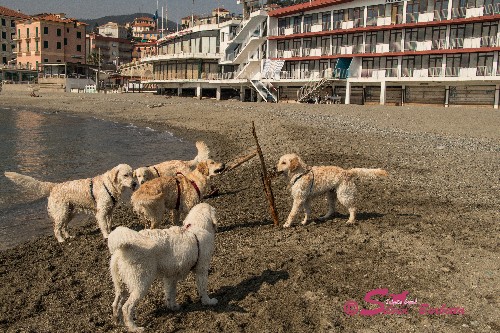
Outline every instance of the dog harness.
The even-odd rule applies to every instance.
[[[176,177],[177,190],[178,194],[176,204],[176,208],[174,209],[178,210],[180,206],[180,202],[181,192],[180,183],[178,179]],[[201,200],[201,192],[199,188],[196,183],[192,180],[188,179],[189,181],[196,191],[198,196],[199,200]],[[186,178],[187,178],[185,175],[180,172],[177,172],[176,175],[178,176],[182,176]]]
[[[92,198],[95,203],[96,201],[96,200],[95,196],[93,192],[93,179],[90,179],[90,183],[89,187],[91,198]],[[103,182],[103,185],[106,191],[111,198],[112,200],[112,201],[114,207],[117,201],[116,199],[109,190]]]
[[[111,198],[112,200],[113,205],[114,207],[117,201],[116,199],[109,190],[103,182],[103,185],[106,191]]]
[[[191,232],[194,236],[196,241],[197,247],[197,258],[193,266],[192,266],[191,270],[194,270],[197,265],[200,255],[200,246],[198,238],[195,233]],[[191,224],[187,224],[189,225],[186,225],[186,230],[190,228],[191,226]]]
[[[96,199],[93,192],[93,181],[94,180],[90,179],[90,192],[91,198],[92,198],[95,203],[96,201]]]
[[[309,190],[310,193],[314,185],[314,174],[311,169],[307,171],[306,172],[299,175],[292,181],[290,187],[291,187],[301,178],[307,174],[310,173],[312,174],[312,181]]]

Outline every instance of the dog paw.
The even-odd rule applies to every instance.
[[[202,304],[205,305],[216,305],[218,302],[219,301],[215,298],[209,298],[205,300],[202,300]]]
[[[292,225],[289,223],[287,223],[283,225],[283,228],[288,228]]]
[[[355,224],[355,220],[349,220],[345,223],[348,225],[354,225]]]
[[[128,327],[128,332],[140,333],[145,331],[144,327],[140,327],[134,326],[136,327]]]

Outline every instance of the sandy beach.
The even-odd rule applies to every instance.
[[[345,168],[362,167],[387,169],[389,178],[362,182],[358,186],[358,222],[353,226],[346,225],[348,214],[344,207],[337,205],[338,215],[331,220],[283,229],[272,225],[260,178],[260,165],[256,158],[236,169],[212,180],[221,193],[206,201],[216,208],[220,223],[209,279],[209,294],[220,301],[216,307],[201,306],[192,276],[179,284],[178,295],[181,310],[173,313],[163,305],[162,285],[157,281],[137,309],[137,323],[148,332],[500,332],[500,223],[500,111],[484,107],[373,106],[246,103],[159,96],[148,94],[43,94],[37,98],[30,98],[27,93],[7,94],[0,93],[0,107],[33,108],[100,118],[166,130],[188,141],[205,140],[215,160],[227,163],[254,145],[250,124],[254,121],[268,167],[274,166],[282,154],[296,152],[310,165],[335,165]],[[125,332],[111,321],[111,309],[114,293],[109,271],[109,253],[93,217],[88,217],[82,227],[69,226],[76,237],[70,242],[58,244],[52,235],[0,252],[0,330],[8,332]],[[365,303],[365,295],[375,289],[387,289],[387,296],[372,297],[383,302],[391,295],[408,291],[407,299],[418,303],[406,305],[404,314],[389,313],[367,316],[346,314],[345,302],[356,301],[360,309],[376,309],[377,305]],[[272,180],[280,220],[283,225],[291,207],[292,201],[284,177]],[[114,225],[124,225],[137,229],[142,226],[129,207],[123,202],[113,215]],[[317,218],[327,211],[326,200],[319,198],[313,203],[313,217]],[[463,309],[459,314],[449,314],[450,308]],[[432,309],[442,309],[443,314],[432,313]]]

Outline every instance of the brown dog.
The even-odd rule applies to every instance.
[[[356,179],[383,177],[389,175],[384,169],[375,169],[355,168],[346,170],[336,166],[317,166],[309,167],[295,154],[282,155],[278,163],[277,168],[278,173],[286,173],[289,180],[289,184],[294,202],[290,213],[284,227],[290,227],[298,213],[304,208],[305,216],[301,224],[307,224],[311,213],[310,205],[312,198],[326,193],[329,205],[329,211],[321,219],[325,220],[331,218],[335,212],[335,201],[336,199],[349,210],[349,217],[348,224],[354,223],[356,218],[355,193],[356,195]]]
[[[195,170],[186,175],[179,174],[174,177],[161,177],[153,179],[145,183],[137,190],[132,195],[131,200],[134,210],[139,216],[145,219],[149,222],[152,229],[158,227],[166,210],[173,210],[173,223],[177,225],[180,218],[180,213],[187,213],[194,206],[200,202],[207,188],[209,178],[214,175],[219,174],[224,170],[224,164],[215,162],[211,160],[207,160],[199,163]]]
[[[149,180],[163,176],[174,176],[178,173],[187,174],[194,170],[198,163],[203,160],[208,160],[210,151],[207,145],[202,141],[197,141],[196,146],[199,153],[191,161],[175,160],[171,160],[150,166],[137,168],[134,172],[134,175],[137,179],[139,186]]]

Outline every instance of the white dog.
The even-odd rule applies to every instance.
[[[198,152],[197,156],[192,160],[188,161],[176,160],[166,161],[155,165],[137,168],[134,172],[134,175],[137,179],[139,186],[145,182],[152,179],[165,176],[174,176],[178,173],[187,174],[194,170],[198,163],[209,158],[209,149],[203,141],[197,141],[196,145]]]
[[[277,171],[280,173],[286,173],[289,180],[289,184],[294,202],[284,227],[290,227],[299,212],[304,208],[305,216],[301,224],[307,224],[310,217],[311,211],[310,205],[312,198],[326,193],[329,205],[329,211],[321,219],[326,220],[333,216],[335,212],[335,198],[348,209],[350,215],[347,224],[355,223],[356,215],[355,197],[356,191],[356,179],[383,177],[388,175],[386,171],[382,169],[375,169],[355,168],[346,170],[336,166],[317,166],[309,167],[295,154],[288,154],[281,157],[277,165]]]
[[[176,286],[178,281],[184,279],[192,269],[196,275],[196,282],[198,292],[204,305],[217,305],[217,299],[208,297],[207,290],[208,271],[213,252],[217,222],[214,208],[204,202],[192,208],[185,220],[182,227],[175,226],[168,229],[144,230],[137,232],[125,227],[119,227],[109,234],[108,245],[111,254],[110,269],[115,291],[115,298],[113,304],[113,316],[116,323],[120,324],[122,318],[130,332],[143,332],[143,327],[137,327],[133,320],[134,310],[139,301],[145,296],[156,277],[163,278],[166,306],[172,310],[177,310],[181,307],[176,301]],[[129,296],[125,303],[126,293],[124,286],[128,289]]]
[[[186,213],[203,199],[210,177],[221,173],[225,168],[224,164],[215,162],[211,160],[207,160],[199,163],[195,170],[186,175],[179,174],[175,177],[161,177],[150,180],[137,189],[133,194],[131,198],[131,202],[134,210],[139,216],[150,223],[152,229],[157,228],[167,210],[173,210],[173,223],[178,224],[180,217],[180,213]]]
[[[94,212],[103,237],[106,238],[111,230],[111,221],[112,213],[117,201],[120,197],[124,188],[134,188],[136,184],[133,177],[133,170],[129,165],[121,164],[101,175],[91,178],[69,181],[61,183],[42,182],[31,177],[12,172],[5,172],[5,176],[15,183],[27,190],[41,196],[48,196],[48,212],[53,221],[55,236],[59,242],[64,242],[65,239],[71,237],[67,229],[68,224],[77,212]]]

